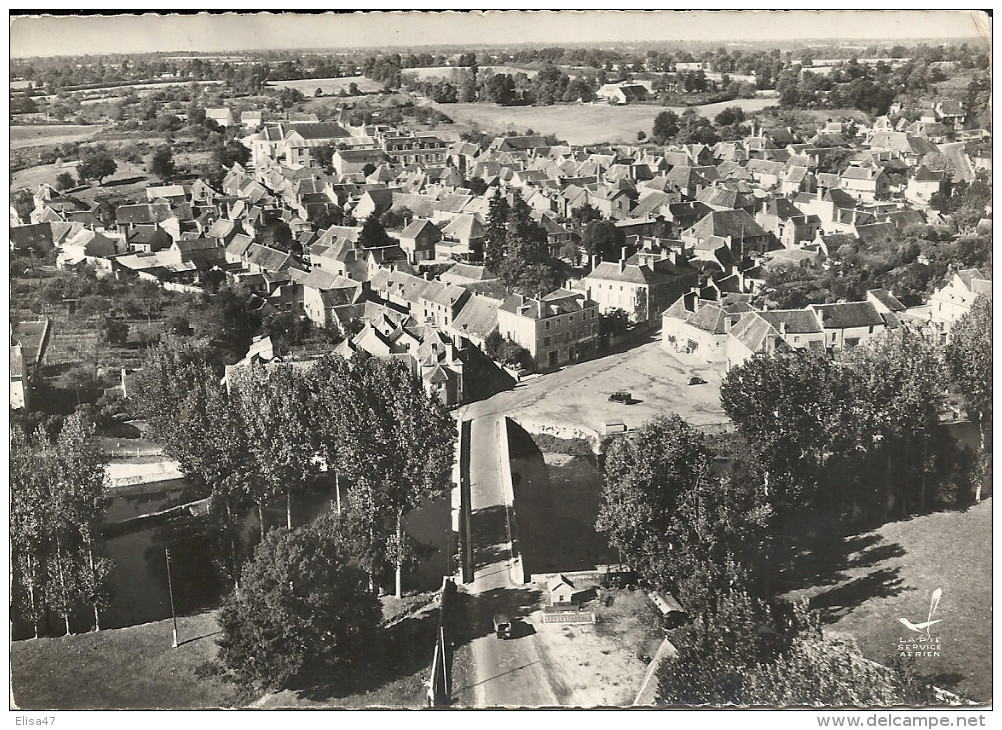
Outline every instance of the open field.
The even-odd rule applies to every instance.
[[[442,104],[432,103],[434,107],[461,124],[476,124],[485,131],[502,132],[510,128],[520,131],[531,129],[540,134],[553,134],[571,144],[586,144],[602,142],[635,142],[638,130],[650,134],[655,116],[666,108],[682,113],[683,107],[665,107],[644,104],[616,106],[603,103],[536,106],[503,107],[493,104],[474,103],[460,104]],[[768,98],[755,98],[691,107],[701,114],[711,119],[726,107],[738,106],[749,112],[776,105],[777,100]]]
[[[453,66],[440,66],[438,67],[410,68],[401,70],[402,75],[409,75],[420,80],[431,78],[444,78],[448,79],[452,77],[452,72],[458,70],[469,71],[465,68]],[[505,73],[512,75],[524,72],[529,78],[533,78],[538,74],[538,70],[504,66],[480,66],[478,72],[498,74]]]
[[[917,645],[919,634],[900,624],[902,616],[914,623],[927,621],[932,591],[942,588],[942,597],[934,619],[941,619],[930,634],[938,639],[940,656],[914,658],[916,670],[939,687],[985,703],[992,700],[992,502],[991,498],[967,510],[935,513],[885,525],[872,532],[848,538],[845,542],[845,560],[834,575],[823,577],[813,587],[792,593],[791,598],[811,597],[812,605],[822,610],[829,622],[828,629],[854,638],[867,658],[883,663],[898,653],[897,646],[903,641]]]
[[[423,706],[426,681],[437,624],[437,596],[425,593],[406,597],[402,602],[390,597],[381,598],[386,629],[377,652],[384,661],[372,669],[353,674],[351,687],[318,686],[311,689],[268,694],[256,700],[222,678],[199,671],[216,658],[219,632],[215,610],[178,618],[179,648],[171,649],[171,623],[169,619],[131,627],[61,637],[13,642],[11,653],[12,677],[12,702],[20,709],[186,709],[246,706],[267,707],[312,707]]]
[[[352,82],[356,83],[360,91],[364,93],[380,91],[383,85],[363,76],[289,80],[283,81],[270,81],[267,85],[278,88],[292,88],[298,90],[308,97],[312,97],[316,89],[321,88],[325,96],[338,95],[343,89],[346,94]]]
[[[11,189],[27,188],[33,191],[37,189],[40,184],[47,183],[54,186],[56,178],[60,173],[67,172],[76,177],[76,161],[61,165],[38,165],[11,173]]]
[[[24,125],[10,127],[10,149],[19,149],[43,145],[55,145],[64,143],[81,141],[92,137],[101,131],[103,127],[99,125]]]
[[[228,707],[238,703],[236,688],[216,677],[199,677],[196,671],[199,666],[214,659],[217,649],[215,638],[218,633],[215,611],[178,618],[179,648],[171,649],[171,621],[167,620],[126,628],[63,637],[13,642],[11,650],[11,703],[21,709],[131,709]]]

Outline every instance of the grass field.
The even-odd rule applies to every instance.
[[[812,604],[822,609],[829,622],[828,628],[855,638],[866,657],[883,663],[896,654],[900,640],[914,642],[919,635],[900,624],[902,616],[914,623],[927,621],[932,591],[942,588],[942,597],[934,618],[943,619],[930,634],[940,639],[940,656],[915,658],[916,669],[939,687],[985,703],[992,699],[992,502],[991,498],[968,510],[935,513],[885,525],[873,532],[848,538],[845,565],[824,584],[792,594],[791,598],[812,597]]]
[[[425,593],[407,597],[400,601],[388,596],[382,599],[385,630],[377,651],[385,661],[370,670],[357,672],[346,687],[319,686],[303,691],[287,691],[265,695],[256,700],[217,676],[198,671],[216,658],[219,632],[215,611],[178,618],[179,648],[171,649],[171,620],[164,620],[132,627],[63,637],[13,642],[11,652],[11,707],[21,709],[187,709],[248,706],[263,707],[315,707],[424,706],[425,684],[437,627],[437,596]]]
[[[461,67],[449,66],[441,66],[437,67],[428,67],[403,69],[401,74],[413,76],[419,80],[424,80],[430,78],[444,78],[448,79],[452,77],[452,72],[456,70],[466,70]],[[479,72],[489,72],[495,74],[505,73],[513,75],[520,73],[525,73],[529,78],[533,78],[538,74],[538,70],[513,67],[509,66],[483,66],[479,68]]]
[[[215,639],[218,632],[214,612],[179,618],[179,648],[171,649],[171,621],[167,620],[126,628],[63,637],[14,642],[11,649],[11,706],[20,709],[133,709],[230,707],[238,701],[235,687],[215,677],[198,677],[195,669],[214,658],[217,650]]]
[[[104,128],[100,125],[23,125],[10,127],[10,149],[17,149],[45,145],[54,145],[85,140],[95,135]]]
[[[365,93],[379,91],[383,85],[363,76],[347,77],[307,79],[301,79],[282,81],[271,81],[267,85],[279,88],[292,88],[298,90],[308,97],[312,97],[318,87],[322,89],[324,96],[338,95],[342,89],[347,93],[349,86],[352,82],[356,83],[360,91]]]
[[[585,144],[605,142],[635,142],[638,130],[650,134],[654,118],[664,108],[653,105],[632,105],[614,106],[602,103],[541,106],[503,107],[492,104],[475,103],[471,104],[432,104],[460,124],[475,124],[485,131],[502,132],[510,128],[520,131],[530,129],[539,134],[553,134],[571,144]],[[754,111],[777,104],[776,99],[756,98],[692,107],[701,114],[711,119],[726,107],[739,106],[747,111]],[[685,109],[668,107],[679,113]]]

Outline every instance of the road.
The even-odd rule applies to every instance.
[[[454,676],[453,695],[457,704],[470,707],[515,706],[524,707],[559,705],[558,689],[552,685],[545,659],[527,617],[539,608],[541,595],[538,589],[512,583],[505,496],[501,478],[497,430],[504,420],[503,414],[488,414],[474,419],[471,425],[470,470],[472,526],[474,547],[475,581],[465,587],[463,606],[467,613],[464,624],[472,630],[472,638],[457,649],[454,665],[468,668],[464,676]],[[497,639],[493,632],[493,616],[502,612],[517,621],[514,637],[509,640]]]
[[[943,155],[953,160],[956,168],[955,181],[963,180],[968,181],[972,180],[975,176],[968,157],[964,152],[966,142],[954,142],[937,145]]]
[[[469,629],[469,635],[457,637],[453,666],[453,693],[456,704],[472,707],[507,706],[532,707],[569,704],[585,695],[564,682],[562,669],[549,655],[532,625],[540,626],[543,597],[538,587],[513,583],[508,524],[507,497],[502,483],[498,436],[506,415],[534,417],[595,429],[610,415],[625,418],[634,428],[659,413],[675,412],[696,425],[726,422],[719,404],[720,372],[695,357],[664,352],[657,338],[526,381],[511,389],[456,410],[457,418],[471,420],[469,478],[471,489],[471,530],[473,538],[474,581],[462,589],[460,625]],[[514,638],[506,641],[495,638],[492,619],[498,612],[522,620]],[[609,403],[607,393],[623,389],[631,391],[637,402],[629,407]],[[686,385],[689,375],[699,373],[710,382],[697,388]]]

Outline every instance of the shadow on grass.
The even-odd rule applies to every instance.
[[[303,674],[296,686],[298,698],[313,701],[327,701],[372,692],[393,682],[430,669],[438,631],[438,611],[426,611],[402,619],[385,628],[381,629],[367,663],[341,675],[335,675],[321,668]]]
[[[951,691],[954,691],[960,683],[969,677],[956,672],[941,672],[927,678],[928,680],[937,687]]]
[[[213,632],[200,636],[187,639],[178,642],[178,647],[182,646],[219,635],[223,633],[221,630],[218,630]]]
[[[869,533],[842,537],[834,535],[814,546],[812,550],[801,553],[795,557],[790,568],[785,574],[783,581],[783,590],[793,590],[813,587],[832,586],[845,580],[849,577],[844,570],[870,567],[884,560],[905,554],[900,545],[876,545],[882,540],[878,534]]]
[[[872,598],[896,596],[904,590],[900,575],[900,567],[894,568],[882,568],[859,578],[854,579],[845,584],[824,592],[811,599],[811,607],[820,610],[826,623],[834,623],[859,605]]]
[[[106,188],[115,187],[137,183],[149,179],[145,176],[140,175],[131,177],[109,180],[103,182],[99,187]]]

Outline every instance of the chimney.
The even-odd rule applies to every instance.
[[[625,270],[626,262],[626,258],[624,257],[619,260],[619,270],[622,274]]]
[[[599,254],[595,254],[590,257],[591,259],[591,267],[593,271],[601,261],[601,257]]]
[[[423,278],[427,281],[431,281],[431,272],[429,271],[425,271],[423,275]]]
[[[787,333],[786,322],[781,320],[778,324],[778,330],[780,335],[785,337]]]
[[[621,246],[621,259],[625,259],[628,258],[628,248],[627,246],[623,246],[622,248]]]
[[[541,296],[537,301],[537,309],[538,315],[541,319],[544,315],[544,305]]]

